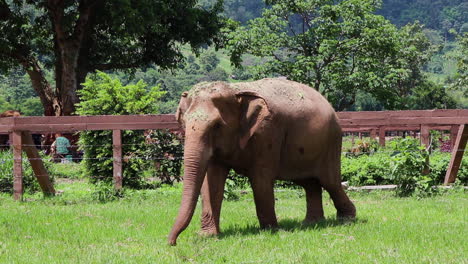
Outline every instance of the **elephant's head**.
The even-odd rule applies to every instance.
[[[249,140],[259,127],[263,120],[271,114],[265,100],[255,92],[244,89],[234,89],[229,84],[221,82],[215,82],[195,85],[190,92],[183,93],[180,102],[176,115],[177,120],[185,130],[184,168],[183,193],[180,210],[168,239],[169,244],[175,245],[177,237],[190,223],[207,169],[209,163],[217,153],[229,153],[246,147]]]

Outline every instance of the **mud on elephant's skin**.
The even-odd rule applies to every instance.
[[[168,243],[175,246],[178,235],[190,224],[200,192],[202,197],[202,232],[208,234],[216,234],[220,232],[219,221],[225,181],[230,168],[244,174],[249,178],[253,191],[257,217],[262,228],[274,227],[278,226],[274,205],[273,183],[276,179],[289,180],[305,188],[307,204],[305,222],[315,222],[324,219],[322,203],[322,188],[328,191],[334,203],[339,218],[354,218],[356,213],[354,206],[342,188],[340,171],[341,131],[335,112],[326,99],[313,89],[305,85],[282,79],[264,79],[260,81],[230,84],[223,82],[202,83],[193,87],[191,91],[182,95],[176,117],[185,130],[186,137],[185,141],[184,162],[185,167],[182,200],[178,215],[168,238]]]

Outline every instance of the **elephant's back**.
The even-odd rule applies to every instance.
[[[245,90],[254,91],[264,98],[270,109],[275,115],[284,115],[290,120],[304,120],[316,115],[325,116],[331,118],[335,118],[335,112],[329,102],[317,91],[315,89],[303,84],[281,78],[267,78],[258,81],[232,84],[238,91]]]
[[[295,82],[282,79],[265,79],[254,82],[252,86],[257,88],[258,93],[264,98],[272,112],[274,126],[270,129],[284,128],[284,133],[281,162],[283,171],[281,178],[286,179],[306,177],[310,177],[310,167],[322,167],[320,166],[311,166],[330,162],[322,159],[325,157],[335,157],[341,150],[341,129],[338,123],[337,117],[333,108],[330,104],[321,94],[311,87]]]

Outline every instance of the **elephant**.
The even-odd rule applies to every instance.
[[[168,238],[169,245],[175,245],[178,236],[190,224],[200,192],[202,199],[201,229],[204,234],[215,235],[220,233],[219,221],[225,182],[230,168],[248,177],[252,188],[258,220],[261,228],[274,228],[278,226],[274,205],[274,181],[279,179],[291,181],[303,187],[306,194],[306,210],[305,223],[313,223],[324,218],[322,203],[322,188],[328,192],[337,210],[337,217],[342,218],[354,219],[356,215],[356,208],[343,189],[341,183],[340,165],[342,134],[334,109],[319,92],[303,84],[280,78],[269,78],[256,81],[235,83],[219,82],[204,82],[196,85],[188,92],[183,92],[176,114],[176,119],[185,131],[183,192],[179,212]]]

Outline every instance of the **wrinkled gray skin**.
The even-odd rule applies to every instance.
[[[230,168],[249,177],[253,191],[257,214],[261,228],[278,227],[277,219],[275,214],[273,186],[275,179],[290,180],[305,188],[307,204],[305,222],[314,222],[324,218],[322,203],[322,187],[330,194],[340,218],[355,218],[355,207],[342,189],[340,170],[341,130],[334,110],[324,97],[310,87],[294,82],[282,79],[264,79],[255,82],[228,84],[223,82],[202,83],[193,87],[191,91],[182,95],[176,117],[186,132],[184,159],[185,170],[181,206],[177,217],[168,239],[169,245],[175,245],[177,237],[190,224],[200,192],[202,197],[202,231],[207,234],[216,234],[220,232],[219,221],[225,181]]]

